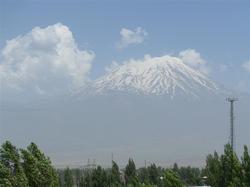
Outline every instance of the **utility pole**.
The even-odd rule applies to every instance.
[[[230,143],[231,147],[233,150],[234,152],[235,150],[235,136],[234,127],[235,129],[234,124],[235,117],[234,114],[234,102],[239,100],[237,99],[239,98],[227,98],[227,100],[230,104]]]

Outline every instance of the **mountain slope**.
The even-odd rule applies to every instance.
[[[167,56],[151,58],[149,57],[142,61],[130,61],[122,65],[113,68],[103,76],[84,87],[79,91],[79,94],[98,94],[102,95],[108,94],[111,92],[117,92],[132,93],[148,95],[166,95],[172,97],[180,95],[199,97],[206,94],[218,94],[220,90],[218,86],[212,81],[204,75],[198,71],[191,68],[182,62],[180,59],[166,55]]]

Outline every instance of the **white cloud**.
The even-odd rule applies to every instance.
[[[63,91],[67,91],[72,88],[82,85],[87,79],[88,74],[91,68],[91,63],[95,56],[95,54],[91,51],[80,50],[77,45],[69,28],[61,23],[57,23],[57,24],[49,26],[45,28],[36,27],[26,34],[7,41],[5,46],[1,51],[1,56],[0,71],[2,84],[3,89],[7,89],[12,88],[12,89],[33,92],[44,95],[45,94],[52,95]]]
[[[205,74],[209,74],[211,70],[207,65],[207,63],[195,49],[188,49],[184,50],[179,53],[179,57],[183,62],[191,67],[196,69],[200,71]]]
[[[191,66],[195,67],[206,64],[206,62],[203,58],[202,60],[200,53],[199,54],[196,50],[192,49],[186,49],[188,50],[181,51],[179,54],[179,55],[183,61],[185,63]]]
[[[121,38],[119,44],[118,42],[118,47],[121,48],[127,47],[128,46],[132,44],[138,44],[142,43],[145,39],[145,37],[149,34],[145,31],[147,30],[142,29],[141,27],[137,27],[136,29],[132,30],[126,28],[122,28],[120,32]]]
[[[210,71],[210,69],[206,61],[202,59],[200,54],[196,51],[193,48],[192,50],[188,49],[180,52],[179,55],[165,55],[157,57],[153,57],[149,54],[144,55],[144,59],[133,59],[133,58],[123,62],[122,64],[125,65],[129,65],[129,67],[134,67],[134,70],[138,71],[136,70],[146,67],[155,63],[169,62],[182,63],[188,66],[194,70],[206,75],[208,75]],[[113,63],[109,66],[104,69],[109,72],[115,69],[120,66],[117,62],[111,62]],[[123,66],[126,67],[128,66]]]
[[[243,63],[242,67],[247,71],[250,73],[250,60],[248,61],[244,63]]]

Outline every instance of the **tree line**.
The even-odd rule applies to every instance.
[[[201,185],[205,184],[214,187],[250,187],[250,158],[247,146],[244,146],[244,150],[240,159],[233,150],[230,145],[225,145],[224,153],[220,155],[216,152],[207,156],[205,168],[179,167],[176,163],[170,168],[165,168],[152,164],[146,167],[142,167],[137,169],[133,159],[130,158],[125,168],[119,168],[116,162],[112,161],[112,168],[103,168],[100,166],[93,168],[87,168],[83,169],[79,168],[73,169],[68,168],[64,169],[55,169],[52,164],[49,158],[40,150],[36,144],[32,143],[25,149],[18,149],[7,140],[0,148],[0,186],[9,187],[143,187],[179,187]]]

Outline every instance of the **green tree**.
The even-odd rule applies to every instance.
[[[67,187],[73,187],[74,185],[73,177],[72,172],[68,167],[67,167],[64,173],[64,186]]]
[[[151,164],[148,168],[147,171],[148,169],[148,176],[150,184],[158,185],[157,184],[159,183],[159,176],[160,178],[158,170],[155,164]]]
[[[99,187],[108,186],[108,180],[106,172],[101,166],[99,166],[95,169],[94,170],[92,174],[92,186],[95,187]]]
[[[174,163],[173,167],[173,171],[176,173],[179,173],[179,167],[177,163]]]
[[[142,185],[146,185],[149,184],[149,179],[148,168],[146,167],[144,167],[137,170],[138,175],[138,179],[139,181]]]
[[[227,144],[224,149],[224,153],[221,157],[222,168],[223,178],[223,183],[221,187],[234,187],[232,186],[242,187],[243,185],[242,176],[242,171],[241,164],[236,154],[233,150],[229,144]]]
[[[126,185],[131,185],[135,187],[136,186],[138,186],[138,180],[136,172],[136,167],[134,162],[130,157],[127,165],[125,169],[125,181]]]
[[[77,187],[85,187],[85,184],[84,177],[85,176],[81,175],[79,183],[79,186]]]
[[[32,143],[27,147],[27,150],[23,149],[21,150],[23,161],[23,167],[29,182],[29,186],[46,187],[55,187],[59,186],[59,179],[56,171],[53,167],[49,158],[44,155],[39,149],[36,144]]]
[[[205,172],[208,178],[208,182],[211,186],[216,187],[221,187],[223,184],[223,178],[222,173],[223,173],[221,164],[220,159],[217,152],[213,152],[215,153],[212,156],[211,154],[207,156],[206,163],[206,168]]]
[[[22,166],[21,161],[20,155],[18,149],[14,146],[8,141],[6,141],[2,146],[2,148],[0,150],[0,164],[1,162],[0,171],[0,175],[4,177],[2,178],[1,176],[0,183],[1,184],[8,186],[9,185],[15,187],[27,187],[28,185],[28,180],[25,174]]]
[[[115,163],[117,162],[112,161],[112,166],[111,170],[110,179],[111,186],[121,186],[121,181],[119,168],[117,164]]]
[[[164,184],[165,187],[183,187],[183,185],[180,178],[179,178],[178,174],[171,170],[166,170],[165,173],[163,180]]]
[[[244,150],[242,158],[242,163],[243,175],[243,179],[245,186],[250,186],[250,157],[248,149],[246,145],[244,146]]]
[[[57,172],[58,174],[59,186],[62,187],[64,183],[64,171],[60,169],[58,169]]]
[[[0,162],[0,186],[8,187],[12,187],[12,182],[13,184],[12,180],[13,178],[11,174],[11,173],[7,167]]]
[[[77,187],[80,187],[83,182],[82,183],[83,178],[81,170],[79,168],[74,170],[75,176],[75,182]]]

